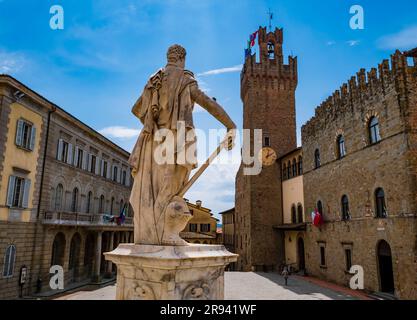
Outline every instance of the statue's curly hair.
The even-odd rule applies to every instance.
[[[176,44],[169,47],[167,53],[167,58],[168,62],[176,62],[179,60],[185,59],[186,55],[186,49],[181,46],[177,44]]]

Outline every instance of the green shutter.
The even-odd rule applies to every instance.
[[[22,207],[24,208],[28,208],[29,206],[29,197],[31,184],[31,180],[29,179],[25,179],[24,182],[24,190],[23,194]]]
[[[35,146],[36,132],[36,128],[33,126],[31,130],[30,144],[29,149],[33,151]]]
[[[15,142],[17,146],[22,146],[23,134],[23,129],[24,121],[19,119],[17,122],[17,124],[16,137]]]
[[[15,185],[16,177],[12,176],[10,176],[9,179],[8,192],[7,196],[6,205],[7,206],[11,207],[13,205],[13,201]]]

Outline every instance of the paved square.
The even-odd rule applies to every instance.
[[[280,275],[273,273],[259,273],[225,272],[225,300],[352,300],[357,298],[348,294],[341,293],[337,291],[317,285],[301,278],[301,277],[290,276],[288,282],[288,286],[284,287],[284,280]],[[56,299],[63,300],[115,300],[115,285],[110,285],[99,289],[93,286],[87,287],[80,291],[68,294]]]

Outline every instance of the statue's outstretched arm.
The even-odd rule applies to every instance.
[[[210,98],[203,92],[199,89],[197,84],[193,84],[191,87],[191,98],[197,103],[211,114],[229,130],[236,129],[236,125],[222,107],[214,100]]]

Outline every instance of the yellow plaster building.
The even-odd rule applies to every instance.
[[[276,228],[284,231],[285,245],[285,265],[290,266],[291,270],[296,271],[305,271],[305,249],[304,244],[306,224],[304,205],[303,182],[303,165],[302,148],[297,149],[285,155],[279,160],[281,165],[283,179],[282,183],[283,215],[283,225],[277,226]]]
[[[211,212],[211,210],[202,206],[202,201],[197,201],[195,205],[187,201],[188,206],[191,213],[192,213],[193,217],[188,223],[184,230],[180,234],[181,237],[188,242],[192,243],[201,244],[216,244],[220,243],[220,239],[221,235],[217,230],[217,225],[218,219],[215,218]]]

